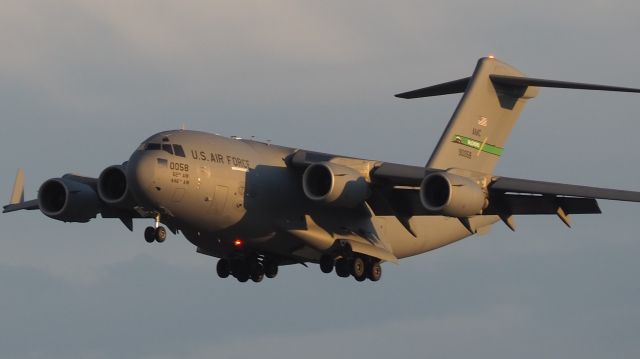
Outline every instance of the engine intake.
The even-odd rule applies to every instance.
[[[103,202],[111,206],[122,208],[131,208],[134,204],[133,200],[128,187],[126,173],[125,169],[123,165],[114,165],[106,168],[102,171],[98,179],[97,185],[98,195]]]
[[[420,187],[420,197],[422,204],[426,209],[446,216],[457,217],[468,217],[481,214],[483,209],[487,207],[488,201],[486,192],[475,182],[470,178],[459,176],[444,172],[428,174],[423,180]]]
[[[352,168],[328,162],[323,162],[310,165],[305,171],[303,175],[303,191],[308,198],[314,201],[337,207],[343,207],[352,208],[363,203],[368,198],[370,193],[369,184],[361,174]]]
[[[46,181],[41,185],[38,194],[39,207],[42,213],[51,218],[67,222],[87,222],[91,219],[96,217],[100,207],[100,202],[93,188],[86,184],[63,178],[54,178]]]

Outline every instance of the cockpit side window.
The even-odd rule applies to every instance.
[[[162,144],[162,150],[171,154],[173,154],[173,150],[171,145],[169,144]]]
[[[174,154],[177,156],[182,157],[186,157],[185,153],[182,146],[177,144],[173,144]]]

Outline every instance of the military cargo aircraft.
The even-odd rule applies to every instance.
[[[176,130],[157,133],[141,143],[125,163],[104,168],[97,178],[68,174],[45,181],[39,188],[37,199],[24,201],[24,171],[18,170],[10,202],[3,212],[38,209],[46,216],[63,222],[87,222],[99,214],[104,218],[118,218],[129,230],[133,230],[133,218],[152,218],[155,224],[143,230],[147,242],[163,242],[167,237],[167,228],[174,234],[180,232],[203,254],[218,258],[217,273],[222,278],[232,276],[241,282],[276,277],[280,265],[318,263],[322,272],[363,280],[377,281],[382,277],[381,264],[420,254],[487,231],[492,224],[501,221],[515,231],[514,215],[556,215],[569,227],[572,214],[601,213],[596,199],[640,202],[640,192],[636,192],[545,182],[497,176],[493,173],[512,128],[527,101],[536,96],[540,87],[548,87],[640,93],[637,89],[529,78],[509,65],[490,56],[479,60],[473,76],[396,95],[400,98],[409,99],[457,93],[463,93],[459,104],[425,167],[405,165],[302,150],[233,137],[229,138],[203,132]]]

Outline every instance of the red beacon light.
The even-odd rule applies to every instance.
[[[233,243],[234,247],[238,248],[238,249],[243,247],[244,243],[244,241],[242,239],[238,238],[233,241]]]

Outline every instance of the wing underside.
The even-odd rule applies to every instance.
[[[640,192],[541,181],[506,177],[494,177],[486,187],[489,198],[489,206],[483,211],[483,215],[524,215],[557,214],[559,206],[567,214],[594,214],[601,213],[596,199],[640,202]],[[383,162],[376,165],[369,173],[373,192],[367,202],[376,215],[393,215],[403,217],[439,215],[426,209],[421,203],[419,195],[419,188],[422,181],[429,174],[443,171],[437,169]],[[331,160],[340,156],[299,151],[290,160],[291,166],[303,169],[314,162]]]
[[[558,207],[563,208],[566,214],[597,214],[602,213],[595,198],[570,197],[555,195],[501,193],[491,196],[492,200],[489,206],[483,211],[483,215],[544,215],[557,214]],[[387,216],[396,216],[405,217],[442,215],[427,210],[421,205],[418,189],[397,188],[390,191],[387,196],[372,196],[368,203],[376,215]]]

